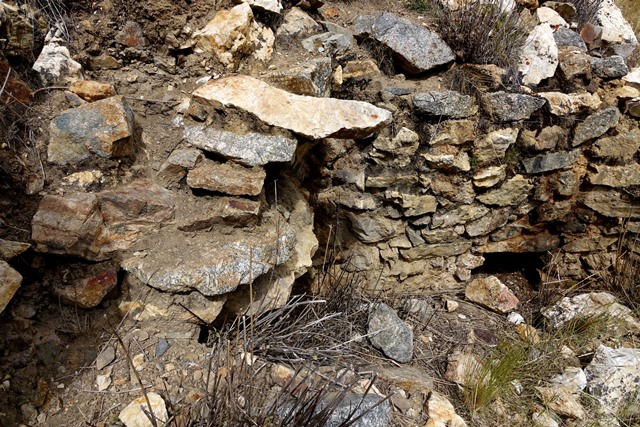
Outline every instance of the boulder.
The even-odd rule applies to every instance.
[[[496,312],[505,314],[513,311],[518,307],[520,303],[518,299],[509,288],[505,285],[495,276],[490,276],[482,278],[474,279],[465,287],[465,297],[469,300]]]
[[[189,171],[187,175],[187,184],[192,188],[198,188],[230,195],[238,196],[242,196],[246,195],[253,196],[259,195],[262,191],[266,174],[263,168],[258,166],[251,168],[245,167],[232,162],[221,163],[207,159],[203,159],[198,165]]]
[[[382,351],[388,357],[400,363],[406,363],[410,362],[413,356],[413,331],[400,319],[395,311],[384,303],[377,303],[370,310],[368,320],[367,331],[369,339],[374,347]]]
[[[22,276],[6,262],[0,260],[0,313],[2,313],[11,300],[22,283]]]
[[[517,93],[499,92],[488,93],[482,96],[482,105],[485,110],[492,118],[495,122],[509,122],[529,119],[533,113],[540,109],[545,103],[545,99],[529,95]]]
[[[439,35],[420,25],[417,25],[406,19],[398,17],[388,12],[384,12],[376,15],[361,16],[357,18],[355,26],[355,36],[370,37],[391,49],[398,60],[398,64],[407,71],[411,73],[422,73],[435,67],[449,63],[455,59],[455,55]]]
[[[613,127],[617,126],[620,116],[619,110],[615,107],[610,107],[593,114],[589,116],[582,122],[577,125],[574,131],[574,136],[572,146],[577,146],[591,139],[600,137]]]
[[[597,109],[601,104],[600,98],[597,94],[583,93],[575,93],[565,94],[561,92],[541,92],[537,94],[547,100],[550,112],[555,115],[560,116],[575,114],[586,111]]]
[[[573,47],[583,52],[587,52],[587,47],[585,43],[578,33],[568,28],[564,27],[558,27],[553,34],[554,39],[558,48],[567,47]],[[570,4],[569,2],[564,4]]]
[[[297,140],[283,136],[262,134],[254,132],[249,132],[245,134],[240,134],[205,126],[185,126],[184,131],[184,137],[187,142],[198,148],[224,157],[246,166],[260,166],[275,162],[289,162],[293,159],[297,145]]]
[[[50,140],[47,150],[49,162],[62,165],[81,162],[88,159],[94,155],[104,158],[114,158],[128,156],[134,154],[133,129],[133,113],[122,97],[118,96],[97,101],[64,111],[52,120],[49,127]]]
[[[391,122],[392,116],[391,112],[374,106],[366,102],[312,97],[295,95],[273,87],[257,79],[247,76],[237,75],[209,81],[192,93],[197,101],[219,108],[234,108],[250,113],[268,125],[286,129],[310,139],[320,139],[329,137],[342,138],[363,138],[385,127]],[[295,111],[295,116],[289,113]]]
[[[471,96],[462,94],[454,91],[446,90],[444,91],[433,91],[417,93],[413,97],[413,104],[416,111],[425,114],[437,116],[443,116],[453,118],[464,118],[477,114],[478,108],[474,100]]]
[[[302,64],[289,67],[287,69],[273,73],[267,78],[271,83],[280,88],[295,94],[302,95],[320,97],[325,97],[329,95],[331,87],[330,82],[333,71],[331,58],[326,57],[309,59]]]
[[[604,79],[613,79],[620,78],[628,74],[629,70],[623,57],[618,55],[615,55],[601,58],[593,57],[591,59],[591,66],[592,70],[595,75]]]
[[[518,69],[523,75],[523,83],[526,85],[536,86],[543,80],[554,76],[556,70],[558,65],[558,49],[554,37],[554,30],[547,24],[540,24],[531,31],[526,41],[520,57],[520,61]]]
[[[45,84],[52,85],[69,83],[80,78],[82,67],[79,63],[72,59],[69,51],[67,47],[63,45],[62,31],[54,27],[47,35],[45,41],[46,43],[32,67],[32,69],[38,73]]]

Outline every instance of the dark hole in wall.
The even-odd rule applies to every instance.
[[[483,265],[472,272],[475,274],[488,274],[492,275],[499,274],[505,274],[518,272],[522,273],[532,287],[537,287],[541,279],[538,270],[542,270],[545,265],[543,258],[546,254],[537,252],[527,253],[522,253],[505,252],[501,253],[489,253],[483,254],[485,261]]]

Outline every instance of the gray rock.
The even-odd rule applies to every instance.
[[[404,259],[408,261],[413,261],[437,257],[448,257],[462,254],[468,251],[472,245],[471,241],[456,241],[458,242],[453,242],[434,244],[425,244],[409,249],[401,250],[401,254]]]
[[[593,57],[591,59],[591,67],[594,74],[604,79],[614,79],[622,77],[628,74],[629,70],[625,62],[624,58],[618,55],[613,55],[613,56],[601,58]]]
[[[328,32],[311,36],[303,40],[302,43],[303,47],[310,53],[324,53],[332,57],[345,54],[351,47],[352,43],[352,38],[351,36],[340,33]]]
[[[566,46],[574,47],[578,48],[583,51],[587,51],[586,45],[578,33],[568,28],[564,27],[558,27],[553,34],[556,44],[559,48]]]
[[[292,160],[297,146],[297,140],[283,136],[269,135],[253,132],[239,134],[204,126],[187,126],[184,130],[184,138],[195,147],[223,156],[246,166],[256,166],[274,162],[288,162]]]
[[[350,219],[351,229],[359,240],[365,243],[373,243],[388,240],[404,232],[405,223],[403,222],[387,218],[379,214],[359,213],[348,213],[347,216]]]
[[[304,11],[297,7],[294,7],[285,13],[282,24],[278,29],[276,35],[277,39],[291,39],[307,37],[315,33],[322,31],[322,26],[319,24]]]
[[[492,190],[477,197],[477,200],[487,205],[496,206],[514,206],[519,204],[526,200],[529,194],[529,191],[534,187],[529,181],[529,180],[521,175],[515,175],[514,177],[507,181],[499,188]]]
[[[410,73],[419,73],[427,71],[437,66],[449,63],[455,59],[455,54],[437,34],[420,25],[417,25],[406,19],[400,18],[387,12],[376,15],[371,15],[359,17],[356,22],[355,35],[371,37],[389,48],[396,54],[400,66]]]
[[[369,339],[374,347],[382,351],[388,357],[400,363],[406,363],[410,362],[413,356],[413,331],[400,319],[395,311],[384,303],[379,303],[371,308],[368,319],[368,329]]]
[[[341,426],[349,419],[354,419],[363,414],[363,416],[350,426],[357,427],[385,427],[390,425],[391,421],[391,404],[381,396],[371,393],[364,396],[353,393],[349,393],[342,399],[338,405],[332,412],[328,420],[325,422],[324,427],[337,427]],[[353,412],[353,416],[349,417]]]
[[[165,187],[180,181],[187,174],[188,170],[193,169],[202,158],[203,157],[201,151],[196,149],[178,149],[173,151],[162,165],[155,179]]]
[[[75,164],[87,159],[94,155],[105,158],[111,158],[128,156],[134,153],[133,138],[133,113],[124,101],[123,97],[119,96],[105,99],[86,104],[63,112],[52,120],[49,127],[50,139],[47,151],[49,161],[58,164]]]
[[[572,144],[574,147],[579,145],[588,140],[602,136],[604,134],[610,129],[617,126],[620,117],[620,113],[616,107],[610,107],[589,116],[582,122],[577,125],[574,132],[574,136]]]
[[[524,94],[502,92],[486,93],[482,98],[482,106],[495,122],[508,122],[529,119],[533,113],[542,107],[546,103],[545,99]]]
[[[488,214],[476,220],[466,224],[465,229],[468,235],[472,237],[484,236],[505,225],[509,219],[510,209],[499,209],[490,211]]]
[[[551,171],[568,167],[574,164],[580,156],[581,152],[579,149],[567,152],[561,152],[551,153],[523,160],[522,162],[527,174],[534,174]]]
[[[477,113],[478,108],[474,100],[471,96],[465,95],[458,92],[447,90],[442,91],[434,91],[418,93],[413,96],[413,100],[414,108],[420,113],[438,116],[444,116],[454,118],[462,118],[471,116]]]
[[[602,185],[617,188],[633,186],[640,186],[640,165],[634,163],[626,166],[617,166],[595,165],[596,173],[589,175],[589,181],[595,185]]]
[[[482,217],[488,213],[489,209],[481,205],[475,204],[473,205],[462,205],[451,210],[447,211],[441,210],[435,213],[433,217],[431,226],[433,229],[443,227],[445,228],[452,227],[456,225],[464,224]]]
[[[626,196],[619,192],[609,189],[607,190],[593,190],[579,195],[579,199],[584,204],[595,211],[607,217],[620,218],[640,218],[640,204],[636,198]]]
[[[156,357],[160,357],[164,355],[168,349],[172,346],[163,338],[161,338],[158,342],[156,346]]]
[[[140,281],[153,287],[168,292],[187,292],[195,289],[207,296],[221,295],[232,291],[240,285],[248,284],[277,265],[283,264],[292,256],[297,239],[295,229],[278,215],[270,213],[264,216],[260,226],[250,229],[238,229],[227,235],[222,234],[213,230],[207,233],[200,233],[176,246],[174,239],[161,233],[148,237],[154,240],[153,245],[155,250],[135,255],[122,262],[122,267]],[[169,234],[176,232],[171,230],[165,230]]]
[[[640,149],[640,130],[635,128],[627,132],[622,132],[615,136],[600,138],[594,142],[590,149],[591,153],[596,157],[618,163],[622,162],[625,163]]]
[[[100,370],[112,363],[115,359],[115,348],[112,346],[106,346],[103,350],[96,358],[96,370]]]

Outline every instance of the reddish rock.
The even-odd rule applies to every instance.
[[[75,284],[54,290],[55,293],[66,303],[72,305],[76,305],[81,308],[91,308],[97,306],[101,302],[105,295],[113,289],[117,283],[117,273],[115,269],[112,269],[81,280]]]
[[[145,40],[142,28],[138,23],[131,21],[127,21],[126,23],[119,33],[115,35],[115,40],[120,43],[128,47],[140,48],[146,46],[146,40]]]
[[[29,105],[33,97],[33,93],[29,87],[22,81],[6,62],[0,60],[0,87],[4,86],[2,93],[0,95],[0,104],[7,105],[16,102],[20,104]]]
[[[257,223],[260,206],[260,202],[242,198],[220,197],[212,200],[208,200],[194,213],[189,214],[178,223],[178,229],[184,231],[193,231],[205,229],[217,224],[225,224],[239,226],[245,226],[254,225]]]
[[[110,84],[95,81],[81,80],[76,80],[69,88],[70,91],[76,94],[85,101],[95,101],[113,96],[116,94],[114,86]]]
[[[516,309],[519,304],[519,300],[508,287],[501,282],[496,276],[489,276],[484,278],[475,279],[468,284],[465,290],[465,297],[469,300],[496,312],[503,313],[508,313]]]

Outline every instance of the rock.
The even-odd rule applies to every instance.
[[[484,109],[491,117],[495,122],[509,122],[529,119],[533,113],[540,109],[545,103],[545,99],[524,94],[503,92],[486,93],[482,97],[482,105]]]
[[[413,156],[419,147],[420,139],[418,134],[414,131],[403,126],[393,138],[389,138],[379,137],[373,142],[373,146],[378,150],[390,153],[397,157],[408,157]]]
[[[297,38],[303,38],[322,31],[322,26],[319,24],[305,12],[297,7],[292,7],[284,16],[283,21],[277,31],[276,36],[278,39]]]
[[[441,210],[435,213],[432,220],[431,227],[432,229],[441,228],[441,227],[446,228],[464,224],[482,217],[488,213],[489,209],[483,206],[475,204],[477,205],[462,205],[448,211]]]
[[[470,204],[474,202],[476,196],[471,180],[466,177],[462,174],[453,174],[445,172],[446,173],[435,173],[432,175],[431,188],[432,193],[441,198],[446,198],[446,201],[441,199],[442,203],[452,202],[455,204]]]
[[[429,213],[435,212],[437,207],[437,201],[435,197],[431,195],[415,195],[389,190],[385,192],[385,198],[396,202],[405,209],[404,214],[406,216],[420,216]]]
[[[2,50],[6,56],[14,56],[31,59],[33,55],[41,46],[41,40],[39,45],[36,34],[44,34],[47,30],[47,24],[44,19],[36,15],[35,11],[28,5],[14,5],[3,2],[0,5],[0,16],[2,16],[3,28],[3,36],[5,40]]]
[[[127,47],[136,48],[142,48],[147,45],[144,35],[142,27],[137,22],[131,21],[127,21],[120,31],[115,35],[115,41]]]
[[[192,145],[201,149],[224,157],[246,166],[260,166],[275,162],[289,162],[293,159],[298,142],[294,139],[282,136],[261,134],[254,132],[249,132],[245,134],[239,134],[204,126],[186,126],[184,130],[184,139]]]
[[[345,34],[341,32],[335,32],[329,31],[317,35],[311,36],[303,40],[302,43],[303,47],[310,53],[323,53],[331,57],[343,55],[351,48],[353,41],[353,37],[349,34]]]
[[[614,349],[601,344],[597,348],[591,362],[585,369],[586,376],[588,381],[587,392],[598,399],[605,412],[619,415],[623,410],[628,410],[636,398],[637,385],[640,380],[640,350],[633,348],[622,348]]]
[[[574,131],[574,138],[572,144],[574,147],[579,145],[590,139],[597,138],[603,135],[610,129],[617,126],[620,117],[620,113],[616,107],[610,107],[589,116],[582,122],[577,125]]]
[[[591,67],[595,75],[604,79],[613,79],[620,78],[628,74],[629,70],[625,62],[624,58],[618,55],[613,55],[613,56],[601,58],[593,57],[591,59]]]
[[[622,77],[622,79],[625,83],[627,85],[636,88],[636,89],[640,89],[640,67],[636,67],[631,70],[627,75]]]
[[[441,145],[461,145],[474,140],[475,138],[475,129],[476,123],[472,120],[446,120],[438,125],[435,133],[429,141],[429,144],[434,146]]]
[[[478,356],[463,352],[459,349],[456,349],[447,355],[447,368],[444,377],[447,380],[460,385],[464,386],[478,374],[481,372],[482,367],[482,363]]]
[[[482,138],[478,139],[474,143],[474,147],[472,153],[476,160],[477,164],[482,166],[495,161],[501,162],[505,155],[507,149],[516,142],[519,131],[517,128],[506,128],[490,132]]]
[[[634,87],[625,85],[621,87],[616,88],[615,91],[616,97],[624,101],[628,101],[640,97],[640,90]]]
[[[319,97],[325,97],[329,96],[331,87],[330,83],[333,70],[331,58],[326,57],[309,59],[302,64],[289,67],[285,70],[276,73],[268,77],[269,81],[278,87],[295,94]]]
[[[559,13],[545,5],[535,10],[535,15],[537,19],[539,24],[547,24],[553,28],[564,27],[569,29],[569,26],[563,17],[561,17]],[[555,35],[554,38],[555,41]]]
[[[0,261],[0,313],[2,313],[9,303],[22,283],[22,276],[5,261]]]
[[[372,60],[364,60],[362,61],[348,61],[344,68],[342,76],[344,81],[346,82],[350,80],[370,80],[376,76],[380,75],[380,71],[376,63]]]
[[[50,138],[47,150],[49,162],[62,165],[81,162],[95,155],[104,158],[114,158],[132,155],[134,151],[133,134],[133,113],[122,97],[112,97],[97,101],[64,111],[52,120],[49,127]]]
[[[94,57],[90,57],[88,61],[88,69],[93,71],[102,70],[113,70],[117,69],[122,68],[122,64],[118,60],[112,56],[104,54]]]
[[[508,287],[501,282],[496,276],[489,276],[482,278],[474,279],[465,287],[465,297],[469,300],[496,312],[505,314],[515,310],[519,305],[519,300]]]
[[[409,249],[401,250],[402,259],[412,262],[418,260],[426,259],[436,257],[445,257],[463,254],[470,249],[472,245],[471,242],[465,241],[436,244],[425,244]]]
[[[561,427],[554,417],[558,417],[550,411],[546,409],[542,409],[539,411],[532,413],[531,418],[533,422],[533,427]]]
[[[96,376],[96,386],[97,384],[98,391],[102,391],[107,390],[110,386],[112,382],[111,376],[111,372],[109,372],[104,374]]]
[[[116,286],[118,281],[115,268],[96,275],[82,279],[73,284],[59,288],[54,288],[54,292],[61,300],[67,304],[84,308],[92,308],[98,306],[104,297]]]
[[[629,100],[626,104],[624,113],[629,114],[629,115],[636,118],[640,117],[640,97]]]
[[[480,188],[489,188],[494,186],[503,181],[506,177],[506,168],[505,164],[500,166],[493,166],[482,169],[474,173],[473,178],[473,186]]]
[[[634,54],[638,46],[638,41],[633,28],[625,18],[620,10],[613,0],[604,0],[601,4],[596,16],[596,22],[603,27],[602,40],[608,43],[610,48],[617,54],[623,57],[625,60]]]
[[[554,76],[558,63],[558,48],[555,41],[553,29],[547,24],[540,24],[531,31],[526,41],[520,57],[520,62],[518,69],[523,75],[523,83],[526,85],[536,86],[543,80]]]
[[[566,94],[559,92],[541,92],[537,94],[548,101],[551,113],[559,116],[563,116],[571,114],[575,114],[592,109],[597,109],[601,104],[600,98],[597,94],[579,93]]]
[[[476,114],[478,110],[474,100],[471,96],[462,94],[454,91],[447,90],[445,91],[433,91],[417,93],[413,97],[413,103],[415,110],[420,113],[437,116],[442,116],[454,118],[465,118]]]
[[[427,153],[422,153],[421,155],[426,161],[428,165],[434,169],[454,172],[466,172],[471,170],[470,158],[466,152],[460,151],[455,146],[435,146]]]
[[[265,11],[271,12],[276,14],[280,14],[283,10],[282,4],[281,4],[280,0],[236,0],[236,2],[241,2],[249,4],[253,8],[259,9]]]
[[[542,151],[554,149],[558,146],[563,145],[567,138],[567,135],[564,129],[559,126],[550,126],[542,129],[536,137],[534,131],[524,130],[521,134],[521,142],[525,148],[536,151]]]
[[[595,165],[596,173],[589,174],[589,181],[595,185],[602,185],[610,187],[619,188],[640,185],[640,165],[634,163],[627,166],[617,166]]]
[[[203,157],[202,153],[196,149],[177,149],[172,152],[167,159],[161,166],[156,178],[164,187],[168,187],[172,184],[178,182],[187,175],[188,170],[193,169]]]
[[[77,95],[84,100],[91,102],[110,97],[116,95],[115,88],[110,84],[95,81],[77,80],[70,85],[69,90]]]
[[[147,392],[146,395],[134,400],[119,413],[118,417],[123,424],[127,427],[153,427],[156,425],[161,425],[169,420],[164,400],[160,395],[154,392]],[[151,423],[147,414],[155,418],[155,423]],[[151,409],[148,407],[147,400],[148,398]]]
[[[32,69],[38,73],[45,84],[51,85],[68,83],[80,78],[82,67],[79,63],[72,59],[70,54],[68,48],[61,44],[65,41],[55,35],[56,30],[52,29],[46,37],[46,43],[32,67]]]
[[[581,420],[586,419],[587,414],[584,408],[579,401],[581,396],[570,392],[564,388],[560,387],[550,387],[536,386],[535,389],[538,395],[546,407],[557,414],[568,418]]]
[[[559,328],[568,322],[577,319],[586,319],[598,316],[607,316],[620,319],[630,331],[638,331],[640,327],[640,322],[633,315],[630,309],[618,303],[613,295],[606,292],[592,292],[590,293],[580,294],[573,297],[565,297],[558,303],[550,307],[541,310],[541,313],[550,325],[554,328]]]
[[[347,216],[350,222],[351,228],[357,238],[364,243],[373,243],[388,240],[404,232],[405,224],[404,222],[387,218],[377,214],[361,213],[356,214],[348,212]]]
[[[465,225],[465,230],[468,235],[472,237],[484,236],[505,225],[508,221],[510,214],[510,209],[498,209],[491,211],[486,215],[476,220],[470,222]]]
[[[352,101],[327,98],[316,98],[290,94],[251,77],[238,75],[210,81],[194,91],[193,96],[198,101],[216,108],[234,108],[248,112],[269,125],[287,129],[310,139],[320,139],[329,137],[344,138],[363,138],[385,127],[391,122],[392,116],[390,112],[361,101]],[[295,117],[287,112],[296,111]]]
[[[338,204],[356,210],[373,210],[377,208],[379,204],[376,198],[371,193],[362,193],[348,189],[348,187],[340,186],[336,186],[318,193],[318,203],[322,205],[331,205]]]
[[[527,178],[521,175],[516,175],[507,181],[500,187],[477,196],[477,200],[484,204],[492,206],[498,206],[502,207],[507,206],[515,206],[525,201],[528,197],[530,190],[534,188]]]
[[[560,47],[558,56],[559,62],[559,67],[567,80],[571,80],[581,76],[591,76],[592,70],[591,62],[592,58],[587,52],[579,48],[568,46]]]
[[[14,73],[8,63],[4,60],[0,60],[0,79],[3,83],[4,89],[0,95],[0,101],[5,105],[11,105],[15,103],[20,103],[28,106],[32,102],[33,94],[31,88]]]
[[[193,231],[204,230],[216,225],[224,224],[239,227],[243,227],[255,225],[258,221],[259,213],[261,205],[259,201],[255,201],[243,198],[223,197],[207,198],[202,196],[197,198],[193,203],[188,203],[187,206],[179,206],[179,210],[184,209],[186,212],[179,212],[178,216],[180,219],[177,223],[177,228],[182,231]]]
[[[530,235],[519,235],[503,240],[490,242],[478,248],[477,251],[481,253],[489,253],[512,252],[518,253],[535,252],[546,252],[558,248],[560,243],[559,237],[548,232],[539,232],[541,233]]]
[[[383,303],[378,303],[371,308],[368,319],[368,333],[369,339],[374,347],[382,351],[388,357],[400,363],[406,363],[410,362],[413,356],[413,332],[398,316],[395,311]]]
[[[7,261],[21,254],[31,247],[30,243],[26,243],[1,239],[0,240],[0,260]]]
[[[540,337],[536,328],[528,324],[520,323],[521,324],[515,325],[514,329],[520,338],[524,341],[532,345],[537,345],[540,341]]]
[[[115,359],[116,354],[114,346],[106,346],[96,358],[96,369],[99,371],[111,364]]]
[[[222,193],[232,195],[246,195],[255,196],[261,194],[266,176],[266,173],[262,167],[247,168],[232,162],[220,163],[210,160],[204,159],[194,168],[187,173],[187,184],[192,188],[198,188]]]
[[[636,199],[628,197],[619,192],[611,190],[594,190],[579,194],[579,199],[583,204],[604,216],[616,218],[640,218],[640,205]]]
[[[628,132],[623,132],[615,136],[602,138],[595,141],[591,147],[591,151],[593,156],[618,163],[619,162],[627,163],[628,159],[633,157],[636,152],[640,147],[640,130],[636,129],[633,129]]]
[[[581,393],[587,386],[587,378],[585,372],[579,367],[574,367],[570,366],[565,368],[562,374],[556,376],[551,379],[550,383],[564,388],[573,393]]]
[[[122,267],[140,281],[152,287],[168,292],[187,292],[194,289],[206,296],[214,296],[231,292],[239,286],[248,284],[277,265],[283,264],[292,256],[296,242],[296,232],[282,217],[271,212],[266,212],[260,225],[252,229],[242,229],[230,231],[226,234],[217,233],[215,229],[206,233],[198,233],[177,247],[171,239],[161,235],[148,236],[157,240],[155,251],[136,255],[122,262]],[[193,252],[196,256],[188,256]],[[166,232],[171,234],[171,229]]]
[[[587,47],[585,43],[578,33],[568,28],[564,27],[558,27],[553,34],[554,39],[558,48],[567,47],[573,47],[577,48],[581,51],[585,52],[587,51]],[[570,4],[569,2],[564,4]]]
[[[548,1],[544,3],[544,7],[550,8],[559,14],[565,21],[570,22],[572,21],[576,14],[576,6],[572,3],[560,1]]]
[[[575,164],[581,154],[581,150],[574,150],[572,151],[551,153],[523,160],[522,162],[527,174],[536,174],[566,168]]]
[[[424,427],[466,427],[467,425],[465,421],[456,413],[455,409],[447,398],[433,390],[426,404],[429,418]]]
[[[433,244],[438,243],[453,242],[459,238],[459,234],[452,228],[445,229],[438,229],[434,230],[422,229],[421,234],[425,243]],[[411,246],[408,247],[411,248]]]
[[[391,49],[398,59],[398,64],[408,72],[413,73],[422,73],[435,67],[449,63],[455,59],[455,55],[437,33],[432,32],[423,26],[417,25],[406,19],[400,18],[388,12],[384,12],[376,15],[361,16],[357,18],[355,36],[370,37]]]
[[[391,423],[391,405],[389,401],[380,396],[371,392],[365,395],[353,393],[347,393],[344,397],[331,412],[324,426],[329,427],[337,427],[345,424],[349,420],[358,420],[351,424],[354,427],[388,427]],[[334,397],[330,395],[325,398],[326,403],[320,401],[318,409],[323,408],[325,404],[329,404]]]

